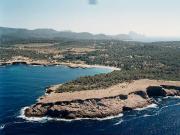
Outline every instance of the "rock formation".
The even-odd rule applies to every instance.
[[[126,94],[120,94],[113,96],[108,96],[102,97],[100,98],[95,96],[91,98],[87,99],[74,99],[68,98],[72,100],[59,99],[52,101],[52,102],[48,100],[43,100],[50,96],[41,97],[40,101],[34,105],[33,105],[25,110],[25,115],[28,117],[39,117],[46,116],[58,118],[72,119],[79,118],[104,118],[104,117],[117,115],[124,111],[127,111],[132,110],[136,108],[141,108],[151,104],[155,102],[153,98],[159,96],[165,97],[166,96],[180,96],[180,86],[166,85],[162,84],[164,85],[157,85],[153,86],[153,85],[147,87],[143,90],[138,90],[138,89],[130,91],[131,92],[123,92]],[[128,87],[127,85],[127,89],[128,91]],[[108,94],[111,95],[113,94]]]

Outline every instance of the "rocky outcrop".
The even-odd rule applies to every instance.
[[[165,97],[166,95],[166,93],[164,89],[160,86],[149,86],[147,89],[147,95],[150,97],[154,97],[161,96]]]
[[[160,96],[164,97],[169,96],[180,96],[180,88],[179,90],[180,87],[176,86],[164,85],[160,85],[162,86],[149,86],[147,89],[147,95],[150,97],[155,97]]]
[[[52,102],[52,100],[48,100],[48,102],[43,101],[45,100],[40,100],[39,102],[34,105],[33,105],[25,110],[25,115],[28,117],[39,117],[46,116],[58,118],[72,119],[79,118],[104,118],[104,117],[117,115],[122,112],[125,111],[129,111],[134,109],[139,108],[145,107],[155,102],[154,97],[161,96],[163,97],[168,96],[180,96],[180,91],[178,86],[162,85],[157,85],[153,86],[149,86],[147,87],[143,90],[134,90],[130,92],[123,92],[127,94],[121,94],[113,96],[109,96],[100,98],[78,99],[68,100],[53,100],[56,102]],[[46,92],[49,93],[53,92],[54,90],[57,86],[53,86],[52,88],[48,88]],[[68,98],[71,99],[73,98]]]
[[[38,103],[34,105],[27,109],[26,108],[25,115],[28,117],[37,117],[46,116],[62,118],[70,119],[79,118],[97,118],[95,117],[101,118],[113,115],[117,115],[121,112],[127,110],[133,110],[131,109],[142,107],[151,104],[151,103],[147,96],[145,95],[144,97],[144,92],[138,91],[140,92],[131,93],[128,95],[119,95],[114,97],[110,97],[99,99],[76,100],[72,101],[61,102],[42,104],[44,103]],[[138,93],[142,93],[143,97]],[[133,102],[137,100],[137,102]]]

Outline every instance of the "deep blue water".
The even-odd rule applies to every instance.
[[[56,120],[34,122],[32,121],[28,121],[18,117],[20,115],[20,111],[23,107],[28,106],[36,102],[36,99],[40,96],[44,94],[44,91],[47,86],[54,84],[66,82],[81,76],[98,74],[99,73],[106,73],[111,71],[107,69],[92,68],[90,69],[83,69],[79,68],[73,69],[67,67],[61,66],[52,66],[46,67],[40,66],[36,66],[14,65],[15,66],[0,67],[0,135],[64,135],[180,135],[180,98],[162,98],[157,99],[158,103],[157,107],[141,110],[136,110],[129,112],[124,113],[122,117],[112,119],[102,120],[88,120],[66,121],[54,121]]]

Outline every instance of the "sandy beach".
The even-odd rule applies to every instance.
[[[89,65],[84,63],[80,63],[66,62],[49,61],[45,60],[34,60],[27,57],[17,56],[15,57],[14,57],[11,59],[7,61],[3,61],[5,62],[0,61],[0,65],[10,65],[14,64],[21,63],[29,65],[40,65],[47,66],[58,65],[62,65],[72,68],[98,68],[109,69],[113,71],[116,70],[121,70],[120,68],[108,66],[98,65]]]

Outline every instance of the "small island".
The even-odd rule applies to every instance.
[[[63,85],[64,84],[56,85],[51,87],[46,90],[46,94],[44,96],[40,97],[38,102],[25,110],[25,117],[41,117],[45,116],[57,118],[73,119],[80,118],[104,118],[110,116],[115,116],[125,111],[133,110],[133,109],[146,107],[151,104],[155,103],[154,97],[163,96],[161,97],[172,96],[180,96],[180,81],[169,81],[157,80],[142,79],[138,80],[135,80],[128,82],[119,83],[110,87],[104,89],[88,90],[65,92],[59,92]]]

